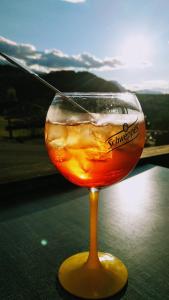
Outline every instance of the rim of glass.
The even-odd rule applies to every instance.
[[[128,96],[135,97],[137,98],[136,94],[134,92],[130,92],[126,91],[127,92],[65,92],[64,94],[67,96],[78,96],[76,97],[81,96],[81,97],[84,96],[105,96],[103,97],[107,96],[110,97],[110,96],[114,97],[123,96]],[[60,97],[60,95],[59,94],[55,94],[54,98],[55,97]]]

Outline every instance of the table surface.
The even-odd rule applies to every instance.
[[[22,194],[17,196],[23,201],[1,210],[0,216],[1,220],[0,227],[0,300],[51,300],[62,300],[77,299],[61,289],[56,276],[59,266],[64,259],[77,252],[87,250],[89,241],[89,205],[87,189],[77,188],[68,188],[64,187],[64,192],[51,193],[47,192],[40,195]],[[168,232],[169,224],[169,169],[150,165],[138,167],[129,178],[111,187],[101,190],[100,194],[99,209],[99,250],[111,253],[123,260],[129,270],[129,278],[127,287],[118,295],[109,299],[144,300],[164,300],[169,299],[169,236]]]

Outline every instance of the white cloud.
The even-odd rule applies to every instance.
[[[1,36],[0,37],[0,51],[5,52],[5,53],[13,56],[17,58],[25,58],[26,56],[30,56],[35,55],[36,51],[36,49],[33,45],[27,44],[18,44],[15,42],[5,38]]]
[[[144,90],[148,91],[152,92],[151,91],[155,92],[164,93],[164,94],[169,93],[169,81],[165,80],[149,80],[147,81],[143,81],[139,83],[127,84],[123,84],[124,87],[128,89],[134,91],[144,91]]]
[[[120,68],[125,67],[124,63],[120,59],[116,57],[112,57],[101,59],[89,53],[85,53],[74,55],[69,55],[65,53],[58,49],[47,49],[43,51],[38,51],[35,46],[28,44],[20,44],[0,36],[0,51],[19,59],[22,59],[27,66],[34,70],[38,71],[48,72],[52,70],[95,70],[111,70]]]
[[[76,3],[82,3],[86,1],[87,0],[61,0],[65,2]]]

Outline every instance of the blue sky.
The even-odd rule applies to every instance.
[[[169,93],[169,77],[168,79],[169,68],[169,0],[163,0],[60,0],[11,0],[1,0],[0,19],[0,49],[9,54],[19,59],[33,69],[37,71],[48,71],[58,69],[86,70],[92,72],[101,77],[111,80],[117,80],[124,86],[135,89],[155,89]]]

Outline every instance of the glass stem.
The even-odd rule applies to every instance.
[[[96,188],[91,188],[89,193],[90,209],[90,247],[89,254],[87,262],[87,267],[90,268],[97,268],[100,266],[100,262],[98,257],[97,244],[97,226],[98,210],[98,206],[99,190]]]

